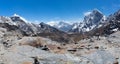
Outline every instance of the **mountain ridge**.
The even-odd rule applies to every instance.
[[[82,36],[82,38],[86,38],[87,35],[87,37],[97,34],[95,33],[100,33],[101,35],[109,33],[110,34],[114,32],[114,31],[118,31],[120,29],[119,26],[119,15],[120,15],[119,11],[116,12],[108,17],[104,17],[106,16],[102,14],[103,13],[98,10],[94,10],[86,16],[84,18],[83,22],[77,23],[72,24],[74,25],[67,24],[69,23],[63,22],[64,21],[57,23],[59,24],[56,24],[57,27],[52,26],[46,23],[41,22],[41,23],[38,24],[30,23],[27,21],[26,21],[20,16],[16,14],[14,16],[10,17],[0,16],[0,23],[8,23],[10,25],[14,25],[14,27],[18,27],[20,31],[25,32],[25,34],[29,35],[30,36],[40,36],[52,39],[52,40],[65,42],[72,42],[76,40],[76,39],[80,40],[81,38]],[[67,27],[67,29],[65,30],[59,28],[59,27],[63,27],[63,28]],[[6,28],[10,28],[6,26],[8,25],[4,25],[4,24],[2,25]],[[52,25],[55,24],[54,22]],[[78,37],[79,35],[80,37]],[[114,28],[111,28],[112,27]],[[83,37],[84,36],[86,37]]]

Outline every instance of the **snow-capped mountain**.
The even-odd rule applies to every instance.
[[[95,28],[88,32],[87,31],[87,35],[91,36],[95,35],[93,36],[98,35],[103,35],[101,36],[105,35],[103,36],[109,35],[115,32],[120,31],[120,10],[118,10],[118,11],[113,14],[112,14],[106,18],[103,17],[101,21],[100,20],[100,24],[99,22],[98,24]]]
[[[54,33],[60,30],[58,30],[58,29],[51,26],[42,22],[38,25],[40,26],[39,30],[40,29],[42,33]],[[62,33],[62,32],[61,31],[61,33]]]
[[[84,18],[83,22],[75,23],[71,25],[72,24],[67,23],[62,21],[63,22],[50,22],[46,23],[46,24],[42,22],[38,24],[31,23],[29,22],[19,15],[16,14],[11,17],[0,16],[0,27],[6,28],[8,31],[11,30],[17,30],[17,32],[31,36],[41,36],[49,38],[53,39],[52,40],[60,41],[64,40],[62,41],[66,42],[70,41],[70,38],[68,37],[78,37],[78,36],[73,34],[77,33],[75,34],[80,33],[84,33],[85,36],[86,32],[88,37],[89,33],[91,35],[98,33],[105,34],[110,34],[116,31],[120,30],[120,10],[106,18],[99,10],[94,10],[90,12],[88,13],[90,14],[86,14]],[[71,36],[71,32],[73,33]]]
[[[48,22],[47,24],[56,28],[62,31],[67,32],[72,28],[72,25],[66,22],[62,21],[58,22]]]
[[[59,23],[56,21],[51,21],[46,23],[49,24],[47,25],[53,26],[53,27],[57,25]]]
[[[106,20],[106,24],[105,22],[104,26],[101,27],[103,27],[105,32],[103,33],[110,34],[112,33],[120,30],[120,10],[118,10],[118,11],[113,14],[112,14],[109,16],[108,17]]]
[[[29,22],[19,15],[15,14],[11,17],[10,17],[12,21],[13,21],[15,25],[19,27],[20,29],[24,31],[28,34],[30,34],[34,33],[34,29],[30,28],[32,27],[30,23],[26,23]]]
[[[69,32],[78,33],[82,30],[84,25],[83,22],[79,22],[81,23],[75,23],[73,24],[71,30],[70,28]]]
[[[99,10],[96,9],[90,12],[88,13],[90,14],[86,14],[84,18],[83,22],[76,24],[74,24],[72,30],[71,28],[70,32],[75,32],[79,33],[83,32],[87,32],[93,29],[101,26],[100,24],[104,23],[105,17]]]
[[[0,23],[8,23],[9,25],[14,25],[20,28],[18,28],[30,35],[30,34],[37,34],[37,33],[40,33],[47,30],[48,32],[52,31],[52,30],[55,31],[55,30],[53,30],[55,28],[48,25],[47,24],[41,23],[40,24],[34,24],[34,23],[31,23],[29,22],[25,19],[22,16],[15,14],[12,17],[4,17],[4,16],[2,16],[0,17]],[[51,30],[48,30],[51,29]],[[56,30],[57,30],[57,29]]]
[[[28,22],[26,19],[21,16],[17,14],[14,14],[13,17],[19,17],[17,18],[12,18],[15,20],[19,19],[20,20],[25,21],[23,22]]]
[[[7,17],[1,16],[0,19],[0,27],[2,27],[8,30],[9,31],[16,31],[14,32],[19,33],[23,35],[24,36],[40,36],[52,39],[52,40],[60,42],[69,42],[73,40],[70,40],[70,39],[67,34],[67,33],[64,32],[59,30],[56,28],[42,22],[38,24],[31,23],[29,22],[19,15],[15,15],[17,14],[13,15],[12,17]]]

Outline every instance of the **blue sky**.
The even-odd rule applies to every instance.
[[[98,9],[102,12],[104,13],[102,14],[108,15],[115,12],[116,11],[120,9],[120,0],[0,0],[0,16],[10,16],[14,14],[14,13],[18,14],[22,16],[28,20],[33,21],[38,21],[42,22],[43,21],[45,22],[54,20],[58,20],[75,21],[79,21],[84,17],[84,13],[85,13],[94,9]]]

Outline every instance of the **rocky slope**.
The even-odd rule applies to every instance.
[[[79,42],[67,44],[59,43],[55,41],[53,41],[49,39],[41,37],[37,37],[23,36],[22,35],[17,33],[18,32],[10,31],[8,33],[7,29],[3,28],[0,28],[0,64],[119,64],[120,62],[120,57],[119,52],[120,54],[119,48],[120,50],[119,45],[120,47],[119,40],[120,39],[119,37],[120,31],[114,33],[107,37],[99,37],[99,39],[96,37],[92,37],[89,39],[84,39],[79,41]]]

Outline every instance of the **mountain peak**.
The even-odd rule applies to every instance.
[[[25,21],[23,22],[27,22],[27,20],[21,16],[15,13],[12,17],[13,17],[16,18],[14,17],[20,18],[18,19]]]
[[[97,9],[93,9],[92,11],[89,11],[83,14],[86,16],[89,16],[95,14],[102,14],[102,12]]]
[[[104,15],[101,13],[103,12],[101,12],[97,9],[93,9],[95,10],[85,13],[85,16],[83,22],[84,23],[74,24],[73,29],[72,29],[69,31],[76,32],[87,32],[98,26],[102,19],[104,19]]]
[[[97,9],[93,9],[95,10],[91,11],[91,13],[89,13],[86,17],[85,15],[84,22],[88,21],[86,22],[90,22],[91,20],[91,22],[95,20],[97,21],[96,22],[100,20],[103,16],[102,12],[101,12]],[[96,20],[96,19],[97,19],[98,20]]]
[[[48,22],[47,24],[60,30],[63,31],[67,32],[68,31],[72,28],[72,25],[63,20],[62,21],[54,22],[56,21]]]
[[[97,13],[95,12],[99,13],[102,13],[100,10],[96,9],[95,8],[92,12]]]
[[[59,23],[60,25],[67,24],[68,26],[68,23],[63,21],[60,21]]]
[[[58,23],[54,21],[49,21],[51,22],[47,22],[48,25],[53,26],[57,25]]]
[[[15,13],[14,15],[13,13],[13,16],[17,17],[21,16]]]

